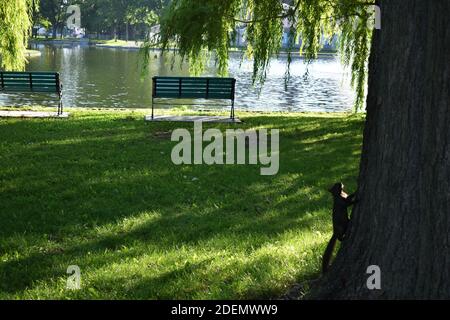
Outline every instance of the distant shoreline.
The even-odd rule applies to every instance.
[[[80,45],[93,46],[101,48],[117,49],[128,50],[141,50],[142,41],[106,40],[77,39],[32,39],[28,42],[31,44],[71,45]],[[333,56],[337,55],[337,51],[322,51],[318,53],[318,56]],[[242,52],[245,51],[241,48],[231,48],[229,52]],[[287,55],[289,51],[283,50],[279,51],[279,55]],[[297,49],[291,52],[291,54],[300,56],[300,55]],[[152,50],[157,51],[161,51],[161,48],[152,48]],[[168,51],[177,51],[177,48],[172,48]]]
[[[42,53],[40,51],[36,50],[27,49],[25,53],[26,57],[29,58],[34,57],[38,57],[42,55]]]

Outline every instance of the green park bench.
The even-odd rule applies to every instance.
[[[172,99],[200,99],[209,100],[213,99],[218,100],[231,100],[231,113],[230,117],[233,121],[235,118],[234,106],[235,96],[235,89],[236,79],[232,78],[198,77],[164,77],[158,76],[153,78],[152,103],[152,113],[151,118],[154,119],[154,105],[169,105],[169,103],[158,103],[159,99]],[[200,105],[196,103],[192,105]]]
[[[62,85],[60,82],[60,78],[59,73],[53,72],[4,72],[0,71],[0,93],[37,93],[56,94],[58,101],[58,115],[63,114],[62,95]]]

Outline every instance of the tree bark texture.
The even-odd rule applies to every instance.
[[[381,30],[375,30],[369,66],[369,85],[367,101],[367,113],[358,186],[359,201],[353,210],[348,239],[344,241],[328,274],[321,279],[311,293],[311,298],[332,299],[413,299],[450,298],[450,111],[449,107],[450,49],[450,0],[381,0],[380,4],[381,12]],[[367,269],[372,264],[381,268],[381,290],[369,290],[367,286]]]

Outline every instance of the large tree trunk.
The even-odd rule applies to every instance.
[[[354,208],[348,238],[343,244],[329,273],[320,280],[311,297],[329,299],[390,299],[409,298],[413,299],[450,298],[450,111],[449,107],[450,49],[450,1],[446,0],[380,0],[382,29],[375,31],[369,67],[369,87],[367,103],[367,113],[359,180],[359,202]],[[381,290],[369,290],[366,283],[370,275],[365,273],[370,265],[378,265],[381,270]]]

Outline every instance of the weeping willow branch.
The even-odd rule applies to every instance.
[[[298,10],[300,6],[301,1],[298,1],[294,8],[290,7],[290,9],[285,14],[273,16],[268,18],[265,18],[257,20],[243,20],[238,18],[232,17],[228,17],[230,18],[237,22],[245,24],[264,22],[268,20],[275,19],[283,19],[290,18],[294,17]]]
[[[0,1],[0,68],[7,70],[22,70],[25,68],[26,58],[26,47],[30,29],[31,27],[31,18],[32,0],[9,0],[5,1]]]
[[[236,37],[236,30],[242,23],[246,25],[245,36],[247,41],[246,56],[253,59],[253,81],[263,84],[271,58],[280,52],[286,18],[290,26],[291,39],[302,39],[302,44],[299,53],[304,55],[307,61],[317,58],[319,52],[322,47],[322,36],[330,39],[337,34],[339,38],[339,49],[343,62],[351,68],[353,85],[357,96],[355,109],[361,108],[365,99],[365,88],[367,72],[367,62],[370,52],[370,45],[372,30],[368,25],[371,15],[366,8],[374,3],[357,0],[294,0],[289,7],[279,0],[174,0],[161,17],[161,37],[162,49],[166,50],[175,43],[183,60],[188,60],[192,74],[198,74],[203,71],[206,61],[211,56],[206,52],[213,52],[220,74],[226,75],[228,68],[229,51]],[[289,47],[287,78],[289,74],[289,64],[293,47]],[[246,19],[240,17],[251,17]]]

